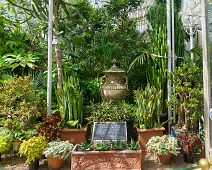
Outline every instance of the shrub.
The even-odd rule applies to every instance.
[[[151,137],[146,145],[147,149],[151,151],[155,154],[160,155],[168,155],[169,153],[176,154],[176,152],[178,148],[177,139],[173,137],[166,135],[161,136],[163,137],[157,136],[155,136]]]
[[[47,146],[47,142],[44,136],[40,136],[38,137],[33,137],[31,138],[27,141],[24,140],[21,144],[20,147],[20,151],[19,149],[20,156],[26,156],[27,158],[27,159],[26,163],[29,164],[36,160],[41,159],[42,157],[43,152],[44,150]]]

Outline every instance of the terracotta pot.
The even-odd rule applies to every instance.
[[[170,163],[172,158],[172,153],[167,154],[169,155],[158,155],[158,159],[161,164],[165,165]]]
[[[51,157],[47,157],[48,164],[48,168],[51,170],[59,170],[63,167],[64,161],[65,160],[57,158]]]
[[[86,128],[80,129],[59,129],[59,137],[62,141],[66,141],[69,140],[72,144],[77,145],[75,144],[80,144],[86,142],[87,138],[87,126]]]
[[[163,136],[163,131],[164,133],[165,129],[163,126],[162,128],[158,128],[146,129],[141,129],[137,128],[138,137],[140,145],[140,147],[142,151],[147,151],[146,145],[149,140],[152,136]]]
[[[103,170],[101,169],[107,170],[111,169],[112,170],[119,170],[123,169],[128,170],[126,169],[133,170],[141,170],[142,168],[142,154],[141,150],[137,151],[127,150],[117,151],[77,151],[77,144],[72,152],[71,163],[72,161],[72,170],[99,170]]]
[[[23,141],[16,140],[11,142],[13,143],[13,150],[14,152],[18,152],[20,147],[20,145],[22,142]]]

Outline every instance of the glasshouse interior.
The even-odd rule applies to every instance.
[[[212,169],[212,115],[211,96],[212,28],[212,0],[0,0],[0,170],[109,170],[207,170]]]

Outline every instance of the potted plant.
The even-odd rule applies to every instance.
[[[64,141],[68,140],[72,143],[75,144],[79,143],[83,143],[86,141],[87,137],[87,127],[83,128],[84,115],[83,112],[83,95],[82,91],[80,87],[79,79],[76,77],[64,75],[65,79],[63,86],[63,88],[58,91],[57,96],[57,97],[59,108],[61,119],[61,129],[59,129],[59,138]]]
[[[32,86],[31,78],[28,76],[23,78],[19,77],[13,77],[10,79],[2,81],[0,87],[0,109],[3,117],[2,118],[3,126],[9,131],[11,139],[12,140],[13,140],[16,144],[18,140],[19,144],[15,145],[18,146],[22,140],[26,138],[29,133],[27,132],[29,131],[31,132],[33,128],[34,130],[34,125],[36,122],[36,118],[40,115],[41,111],[45,110],[45,102],[43,101],[42,94],[34,90]],[[15,147],[15,150],[17,150],[17,147]]]
[[[114,170],[124,169],[126,169],[137,170],[142,168],[142,155],[139,144],[138,142],[126,144],[126,142],[116,141],[112,141],[114,142],[109,142],[105,143],[103,142],[95,144],[93,143],[89,143],[78,145],[75,146],[73,151],[72,152],[72,169],[76,170],[89,169],[106,169],[111,168]]]
[[[9,136],[3,133],[0,133],[0,162],[1,160],[1,153],[4,153],[10,150],[12,146],[12,144],[10,138],[8,137]]]
[[[173,80],[174,85],[173,87],[173,91],[170,95],[170,101],[167,103],[176,111],[174,112],[178,115],[177,119],[177,123],[173,126],[171,128],[173,136],[177,136],[180,132],[195,131],[198,129],[198,121],[203,115],[203,92],[202,73],[202,69],[198,67],[195,63],[192,62],[190,63],[183,64],[177,68],[175,72],[171,73],[169,76],[170,79]]]
[[[164,136],[154,136],[150,138],[146,146],[149,151],[151,151],[158,156],[158,158],[159,162],[165,165],[165,164],[169,164],[171,160],[173,154],[176,154],[178,147],[177,139],[173,137],[166,135],[162,135]]]
[[[51,141],[48,145],[48,147],[43,151],[44,155],[46,156],[48,161],[48,165],[49,169],[53,170],[57,170],[61,169],[64,163],[64,160],[69,156],[73,149],[74,145],[72,144],[68,141]]]
[[[37,137],[33,137],[26,141],[26,140],[23,141],[20,146],[20,151],[19,149],[20,156],[26,156],[27,158],[26,163],[28,164],[29,170],[33,170],[38,169],[39,165],[39,160],[40,158],[41,160],[44,149],[47,147],[47,142],[44,136],[41,136]]]
[[[140,145],[142,151],[146,151],[147,150],[146,145],[149,140],[152,136],[162,136],[165,129],[163,126],[163,124],[167,123],[165,122],[161,123],[160,117],[162,113],[162,109],[161,104],[160,105],[162,94],[161,96],[162,91],[154,87],[149,84],[148,83],[144,90],[143,89],[139,89],[134,92],[135,97],[135,101],[137,105],[136,111],[133,114],[135,124],[138,128],[137,127],[137,132],[139,137]]]
[[[182,133],[177,136],[178,143],[179,147],[180,145],[181,151],[184,157],[184,161],[188,163],[193,163],[194,161],[194,154],[198,152],[199,152],[203,151],[201,150],[203,145],[203,143],[200,137],[194,133],[190,132],[184,132],[186,133]]]
[[[60,118],[59,118],[55,116],[47,116],[45,119],[40,125],[37,131],[38,136],[39,135],[41,135],[45,136],[46,140],[49,141],[57,140],[58,136],[58,131],[59,127],[58,127],[60,122]]]

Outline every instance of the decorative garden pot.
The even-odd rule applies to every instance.
[[[77,144],[72,152],[72,169],[75,170],[104,170],[111,170],[119,170],[123,169],[136,170],[141,170],[142,168],[142,154],[141,150],[137,151],[126,150],[120,151],[77,151]]]
[[[37,170],[39,167],[39,160],[36,160],[34,161],[29,164],[28,165],[28,169],[31,170]]]
[[[47,157],[48,164],[48,168],[51,170],[59,170],[63,167],[64,161],[65,160],[57,158],[51,157]]]
[[[171,136],[176,137],[181,134],[184,133],[186,133],[179,130],[175,127],[176,123],[173,124],[171,124],[170,128],[171,132]]]
[[[165,165],[170,163],[172,158],[172,153],[167,154],[169,155],[158,155],[158,159],[161,164]]]
[[[149,140],[152,136],[163,136],[163,132],[165,131],[165,128],[163,127],[159,128],[145,129],[141,129],[137,128],[138,137],[140,145],[141,150],[143,151],[147,151],[146,145]]]
[[[124,76],[125,71],[124,71],[120,69],[116,66],[116,60],[114,59],[112,63],[113,63],[113,65],[110,70],[104,71],[105,74],[106,75],[101,78],[102,79],[102,83],[100,87],[102,98],[104,103],[105,102],[111,100],[119,101],[124,99],[125,97],[125,95],[128,89],[128,81],[126,77],[127,76]],[[123,81],[125,78],[125,82]]]
[[[63,141],[65,141],[69,140],[72,144],[77,145],[75,144],[80,144],[86,142],[87,138],[87,127],[86,127],[82,129],[59,129],[59,138]]]
[[[183,155],[184,157],[184,161],[187,163],[194,163],[194,158],[193,153],[190,152],[186,153],[184,151]]]
[[[13,143],[13,150],[14,152],[18,152],[20,147],[20,145],[22,142],[23,141],[16,140],[11,142]]]

